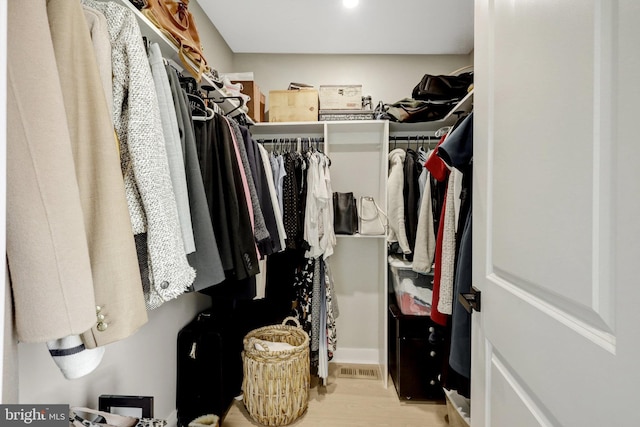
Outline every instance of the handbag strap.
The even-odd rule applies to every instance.
[[[388,220],[387,216],[384,212],[379,206],[376,201],[373,197],[369,197],[369,198],[373,203],[377,210],[385,219],[385,223],[389,221]],[[362,214],[362,207],[359,214],[361,218],[365,220],[370,220],[375,219],[375,217],[367,218],[363,217]],[[361,200],[361,205],[362,203],[362,198]]]
[[[202,75],[208,68],[206,62],[204,58],[199,52],[185,44],[181,40],[181,44],[178,52],[182,63],[189,72],[196,80],[197,82],[201,82]],[[193,56],[197,55],[198,59],[197,62],[194,58],[188,57],[185,53],[185,51],[192,52]],[[196,62],[198,66],[198,68],[193,67],[190,61]]]

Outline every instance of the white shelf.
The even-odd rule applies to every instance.
[[[324,136],[324,126],[322,122],[289,122],[285,123],[279,122],[264,122],[254,124],[251,128],[251,132],[254,136],[259,135],[270,138],[282,135],[285,137],[295,137],[311,135],[314,136]]]
[[[473,108],[473,101],[474,89],[472,89],[447,115],[443,120],[447,120],[459,113],[469,113]]]
[[[473,108],[473,99],[474,91],[472,90],[461,100],[454,106],[444,118],[440,120],[421,122],[410,123],[398,122],[389,122],[389,130],[390,134],[400,136],[428,132],[434,132],[443,127],[452,126],[457,120],[457,114],[462,113],[469,113]]]
[[[178,53],[178,48],[150,21],[128,0],[114,0],[119,4],[126,7],[132,11],[137,19],[142,35],[148,39],[150,43],[157,43],[160,47],[163,57],[170,60],[173,64],[183,71],[187,75],[191,76],[184,68]],[[219,88],[216,83],[208,75],[203,74],[200,85],[207,85],[215,88],[210,91],[210,95],[220,100],[226,96]],[[233,111],[237,106],[237,100],[224,99],[222,103],[216,104],[226,113]],[[233,117],[244,114],[243,110],[237,109],[230,115]],[[247,123],[253,123],[252,119],[245,115]],[[194,68],[198,68],[194,63],[187,58]],[[99,0],[103,2],[109,0]]]

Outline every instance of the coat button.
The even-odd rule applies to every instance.
[[[102,309],[102,307],[100,306],[96,306],[96,313],[99,313]]]
[[[160,286],[163,289],[167,289],[169,287],[169,283],[167,281],[163,281]]]
[[[97,320],[101,322],[105,320],[105,315],[101,314],[100,312],[98,315],[97,313]]]
[[[102,332],[106,330],[108,326],[108,324],[104,322],[99,322],[97,325],[97,327],[98,331]]]

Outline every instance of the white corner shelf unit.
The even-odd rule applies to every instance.
[[[338,345],[333,360],[339,363],[362,363],[379,365],[385,387],[387,387],[388,370],[387,357],[387,278],[386,241],[385,236],[338,236],[335,252],[328,260],[333,275],[340,313],[337,322]],[[386,213],[386,183],[387,179],[389,122],[381,120],[357,121],[268,123],[259,123],[250,127],[254,139],[324,138],[322,149],[331,159],[331,182],[333,191],[353,192],[355,197],[372,196]]]

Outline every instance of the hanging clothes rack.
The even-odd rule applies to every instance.
[[[397,143],[400,141],[406,141],[406,148],[410,148],[414,143],[417,149],[419,147],[426,148],[433,148],[437,145],[438,139],[435,135],[426,135],[422,134],[420,135],[403,135],[399,136],[391,135],[389,138],[389,150],[394,150],[392,149],[398,148]]]
[[[300,152],[309,150],[310,149],[315,149],[316,151],[323,152],[323,150],[320,144],[324,145],[324,137],[298,137],[296,138],[284,138],[262,139],[258,139],[257,142],[263,144],[274,144],[274,151],[278,152],[282,151],[286,147],[288,151],[296,151]]]

